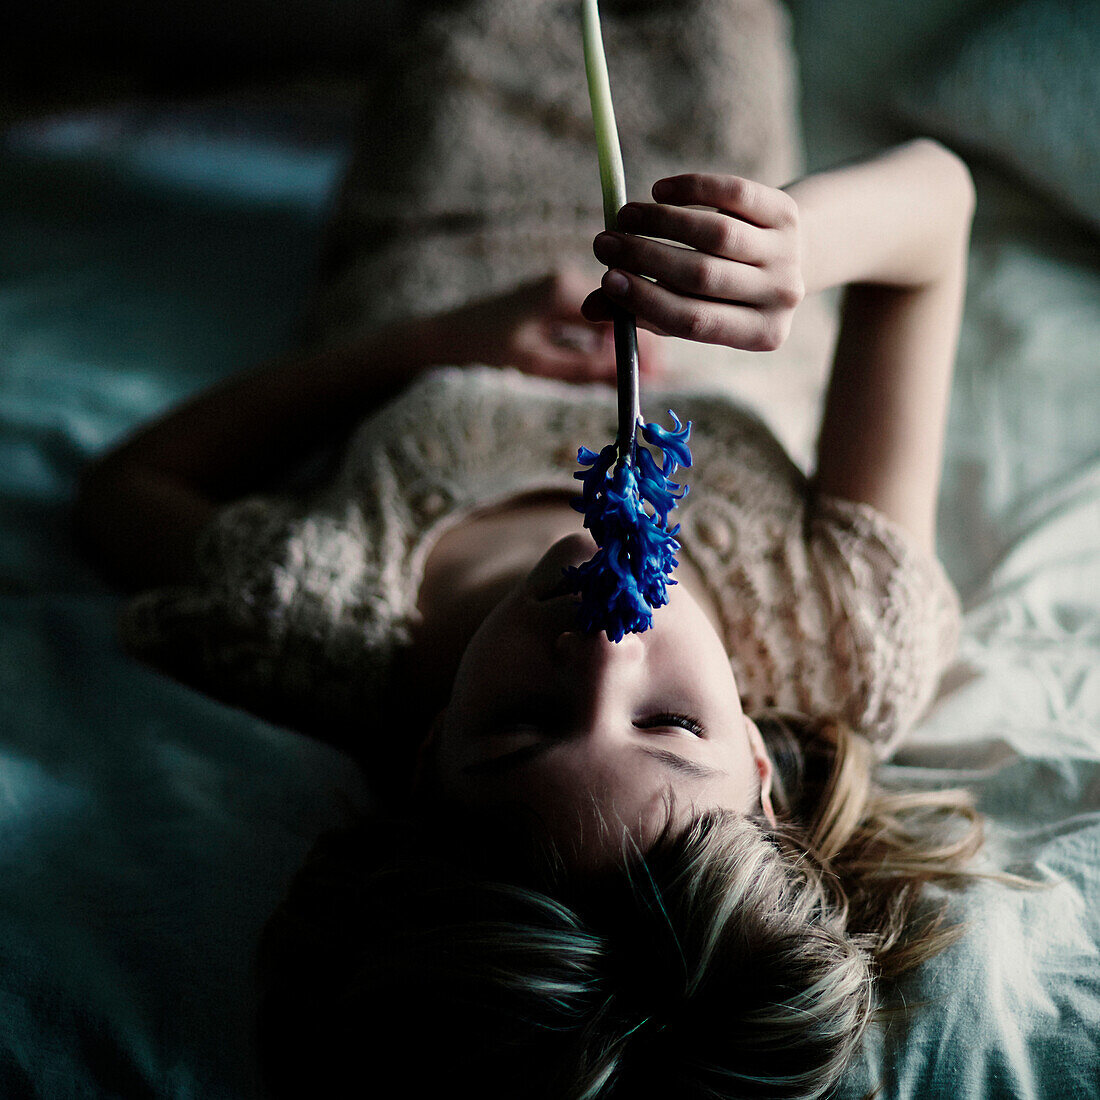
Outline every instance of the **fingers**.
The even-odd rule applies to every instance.
[[[516,333],[511,364],[528,373],[575,382],[615,381],[615,358],[611,330],[599,328],[583,320],[572,322],[548,317],[527,323]]]
[[[598,323],[613,322],[612,301],[601,286],[589,294],[582,305],[582,313],[587,320]],[[636,317],[637,328],[659,336],[665,336],[670,335],[661,329],[650,320],[643,317]],[[609,327],[607,333],[613,332]]]
[[[705,253],[746,264],[761,265],[771,258],[773,251],[767,230],[721,212],[682,209],[672,205],[629,203],[619,213],[616,228],[620,231],[678,242]]]
[[[604,276],[601,288],[608,298],[634,313],[640,319],[645,318],[666,334],[698,342],[720,344],[756,351],[776,350],[783,342],[789,329],[789,315],[785,312],[761,310],[751,306],[690,298],[635,274],[615,269]],[[620,275],[627,281],[625,291],[616,290],[613,276]]]
[[[606,343],[606,334],[596,326],[585,321],[579,321],[556,319],[548,319],[545,329],[545,336],[549,343],[556,348],[591,353],[601,350]]]
[[[731,175],[700,173],[685,173],[656,181],[652,188],[652,195],[658,202],[682,206],[689,205],[712,206],[723,212],[751,222],[756,226],[767,228],[787,228],[797,219],[797,207],[793,199],[784,192],[744,178]]]
[[[707,253],[654,241],[643,237],[604,232],[596,236],[593,247],[595,256],[610,267],[620,265],[635,273],[656,279],[664,285],[688,295],[762,307],[793,304],[785,287],[773,274],[755,266],[719,258]]]
[[[657,203],[628,203],[618,212],[617,231],[598,234],[592,246],[596,257],[611,268],[599,289],[582,302],[582,315],[593,322],[610,319],[612,301],[634,313],[640,326],[664,335],[758,351],[775,350],[786,339],[794,311],[804,296],[797,205],[785,193],[738,177],[724,175],[688,174],[657,181],[652,190]],[[706,204],[717,209],[688,209]]]
[[[591,285],[590,278],[579,267],[561,266],[516,286],[513,296],[520,315],[509,336],[510,347],[505,356],[509,364],[526,373],[573,382],[614,381],[615,363],[611,332],[591,323],[582,312],[582,305]]]
[[[614,386],[617,372],[613,328],[609,325],[601,328],[585,323],[587,334],[574,343],[573,334],[556,335],[554,326],[550,327],[548,339],[535,337],[524,342],[518,350],[516,367],[529,373],[575,382],[603,382]],[[665,364],[660,338],[652,332],[638,331],[639,370],[642,376],[653,380],[663,376]]]

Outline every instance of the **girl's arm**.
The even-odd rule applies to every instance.
[[[608,276],[583,306],[590,320],[606,320],[608,296],[634,310],[641,325],[661,333],[752,350],[775,350],[785,339],[795,307],[805,293],[847,285],[841,327],[821,427],[814,484],[820,492],[870,504],[909,529],[926,549],[933,550],[935,510],[948,396],[962,306],[970,222],[974,205],[973,185],[964,162],[936,142],[921,138],[867,161],[812,175],[780,191],[733,176],[683,175],[656,182],[653,204],[630,203],[626,227],[638,234],[601,234],[595,245],[596,257],[625,271],[627,290],[616,293]],[[670,246],[647,237],[662,237],[691,247]]]
[[[787,191],[798,202],[804,247],[802,267],[808,288],[847,284],[838,339],[818,441],[814,484],[819,492],[868,503],[907,528],[930,553],[934,551],[936,510],[949,396],[964,298],[969,234],[975,199],[970,174],[963,162],[936,142],[916,141],[870,161],[807,178]]]
[[[614,381],[615,360],[610,331],[601,334],[584,320],[579,309],[590,284],[580,271],[562,270],[442,314],[391,324],[356,344],[317,354],[288,358],[227,381],[157,420],[92,465],[82,478],[76,505],[77,536],[105,571],[124,586],[143,587],[194,579],[196,537],[218,506],[270,485],[316,448],[341,440],[359,421],[433,365],[483,364],[514,367],[530,373],[574,381]],[[640,342],[643,370],[658,366],[657,337]]]
[[[77,535],[84,548],[117,583],[135,587],[192,580],[196,571],[195,541],[217,506],[268,483],[320,445],[342,437],[371,406],[398,391],[433,359],[437,335],[431,324],[421,322],[383,328],[357,345],[316,355],[289,358],[226,381],[145,427],[91,466],[82,476],[76,502]]]

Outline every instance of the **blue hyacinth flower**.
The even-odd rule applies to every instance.
[[[671,431],[653,423],[641,425],[644,440],[662,451],[660,468],[649,451],[637,446],[634,461],[617,461],[617,445],[610,444],[597,453],[582,445],[578,452],[578,463],[588,468],[573,475],[582,483],[581,496],[570,503],[581,514],[599,549],[588,562],[564,570],[572,592],[581,594],[580,619],[584,632],[605,631],[610,641],[619,642],[626,633],[642,633],[652,625],[652,610],[668,603],[667,585],[678,583],[669,577],[677,563],[679,524],[669,528],[668,515],[689,489],[671,480],[679,466],[691,467],[692,459],[688,444],[691,422],[684,426],[670,409],[675,426]]]

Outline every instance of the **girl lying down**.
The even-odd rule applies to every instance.
[[[98,463],[84,479],[78,513],[87,546],[117,577],[148,592],[127,605],[122,634],[134,653],[211,694],[332,742],[359,760],[381,797],[379,813],[321,841],[263,937],[261,1043],[273,1095],[351,1095],[346,1084],[401,1080],[401,1095],[561,1098],[819,1096],[844,1074],[872,1017],[878,985],[935,953],[954,935],[920,899],[925,883],[954,884],[980,843],[980,824],[963,792],[908,794],[882,790],[873,769],[923,713],[956,640],[959,602],[934,554],[937,485],[974,197],[967,167],[939,144],[920,139],[867,160],[809,176],[781,190],[731,175],[683,173],[653,182],[652,200],[627,204],[619,232],[598,234],[593,251],[610,269],[597,289],[568,269],[437,316],[388,324],[357,344],[282,362],[223,384],[140,432]],[[613,438],[616,412],[610,303],[637,314],[643,370],[656,371],[665,335],[763,352],[782,344],[801,299],[837,285],[847,288],[812,476],[806,479],[761,421],[715,394],[665,392],[644,414],[657,420],[670,405],[693,424],[690,494],[681,504],[677,582],[648,630],[613,641],[581,631],[562,573],[596,551],[572,506],[577,448]],[[348,437],[339,464],[289,488],[288,473],[321,444]]]

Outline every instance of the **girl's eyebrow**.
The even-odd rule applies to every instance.
[[[726,777],[728,773],[688,759],[668,750],[654,747],[643,746],[640,751],[664,763],[674,771],[699,779],[713,779]]]
[[[540,741],[499,757],[469,765],[462,769],[465,775],[490,775],[499,774],[520,766],[548,751],[556,742]],[[728,773],[687,759],[669,750],[647,746],[638,746],[640,751],[664,764],[669,769],[696,779],[712,779],[725,777]]]
[[[521,748],[507,754],[487,760],[468,765],[462,769],[463,774],[471,775],[495,774],[509,770],[522,764],[548,751],[552,743],[547,741],[541,741]]]

